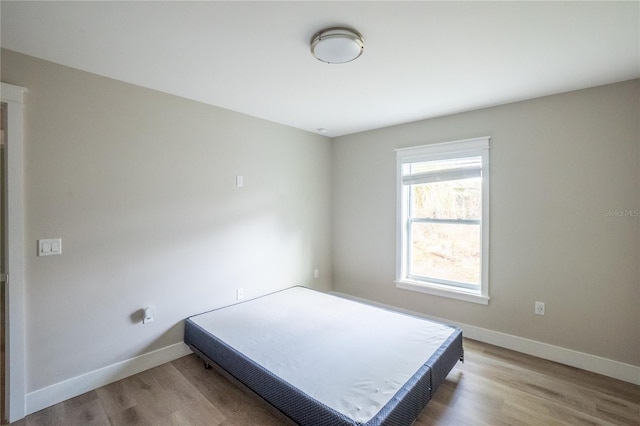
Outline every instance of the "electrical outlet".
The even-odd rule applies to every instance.
[[[315,279],[319,278],[319,271],[318,269],[314,269],[313,274],[313,275]]]
[[[242,288],[237,288],[237,300],[242,300],[244,297],[244,289]]]
[[[154,313],[152,308],[151,307],[148,307],[144,308],[143,320],[143,324],[147,324],[153,322],[154,318]]]
[[[545,315],[545,303],[543,302],[536,301],[534,310],[535,314],[540,315]]]

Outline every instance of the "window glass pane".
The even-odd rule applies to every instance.
[[[456,219],[481,220],[481,177],[475,178],[411,185],[411,199],[410,212],[412,218]]]
[[[479,285],[480,279],[480,225],[433,223],[417,223],[413,222],[411,231],[412,243],[410,265],[410,274],[426,277]]]

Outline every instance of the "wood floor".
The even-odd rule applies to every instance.
[[[602,376],[478,342],[465,339],[465,364],[458,363],[415,422],[414,426],[443,425],[640,425],[640,387]],[[222,426],[243,425],[294,425],[291,421],[236,381],[217,369],[205,370],[201,361],[190,355],[93,391],[33,414],[14,424],[22,426],[45,425],[216,425]]]

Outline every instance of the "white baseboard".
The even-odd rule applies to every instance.
[[[27,415],[95,389],[176,359],[191,353],[190,348],[181,342],[133,358],[110,365],[29,393],[25,396],[26,410]]]
[[[356,300],[373,305],[414,315],[457,326],[463,331],[463,335],[468,338],[523,353],[596,373],[638,385],[640,385],[640,367],[577,351],[541,342],[466,324],[435,317],[377,302],[337,292],[331,293],[350,299]]]
[[[556,362],[635,384],[640,386],[640,367],[601,357],[516,336],[464,324],[454,324],[460,327],[466,337],[476,340]]]

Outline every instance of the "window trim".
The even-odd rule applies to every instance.
[[[396,223],[397,227],[396,256],[396,287],[408,290],[487,305],[490,299],[489,294],[489,194],[490,179],[489,156],[489,136],[396,149],[397,174],[396,179],[397,194],[396,201],[397,212]],[[402,164],[460,158],[465,156],[479,156],[482,160],[482,189],[481,248],[481,263],[480,286],[479,292],[437,282],[412,279],[407,272],[408,265],[407,260],[409,250],[406,246],[408,242],[408,230],[405,221],[408,206],[403,201],[405,196],[403,193],[406,189],[403,183]]]

